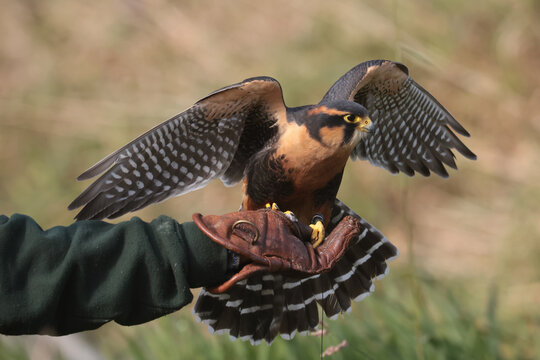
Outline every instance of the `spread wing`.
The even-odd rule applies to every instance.
[[[302,277],[273,273],[256,274],[247,279],[238,282],[224,293],[214,294],[205,289],[201,290],[193,311],[198,321],[208,325],[211,332],[220,334],[228,333],[233,340],[237,338],[257,344],[264,340],[270,344],[279,333],[285,339],[292,339],[296,333],[305,334],[316,329],[319,322],[319,314],[317,304],[321,305],[327,317],[334,318],[341,313],[351,311],[351,300],[360,301],[374,291],[373,281],[384,277],[388,271],[387,262],[399,255],[397,249],[384,235],[340,201],[336,199],[328,230],[333,229],[345,216],[350,215],[360,220],[360,234],[333,269],[327,272],[315,275]]]
[[[374,60],[359,64],[344,75],[331,87],[320,103],[331,100],[345,100],[354,101],[366,107],[374,124],[371,134],[363,139],[354,150],[351,157],[369,160],[373,164],[384,168],[393,173],[403,172],[411,177],[416,172],[426,176],[433,172],[443,177],[449,177],[443,164],[456,169],[452,148],[471,160],[477,157],[465,146],[452,130],[461,135],[468,137],[470,135],[435,98],[408,76],[408,70],[404,65],[384,60]]]
[[[242,179],[245,166],[250,157],[262,148],[274,136],[277,129],[273,125],[286,115],[281,88],[277,80],[267,77],[256,77],[218,90],[201,99],[190,108],[155,127],[103,159],[79,176],[78,180],[85,180],[104,173],[69,205],[69,210],[84,206],[75,219],[91,219],[114,218],[164,200],[203,187],[212,179],[219,178],[227,185],[232,185]]]

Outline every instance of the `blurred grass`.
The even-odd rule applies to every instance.
[[[414,78],[437,97],[473,135],[464,141],[480,158],[474,163],[458,157],[459,172],[452,172],[450,179],[394,177],[365,163],[348,164],[339,197],[381,230],[401,249],[402,257],[392,264],[389,277],[377,283],[375,295],[356,305],[352,313],[330,323],[324,345],[335,345],[345,339],[350,343],[332,358],[505,359],[532,359],[540,357],[540,311],[540,170],[538,166],[540,137],[540,49],[539,2],[534,0],[435,1],[347,0],[339,2],[282,0],[267,4],[244,1],[135,1],[81,3],[59,0],[45,2],[0,0],[0,175],[0,213],[22,212],[35,217],[45,228],[70,223],[74,214],[65,207],[88,183],[75,183],[75,177],[96,161],[159,122],[175,114],[213,90],[251,76],[268,75],[280,80],[288,106],[317,102],[333,82],[351,67],[367,59],[388,58],[405,62]],[[225,336],[215,336],[193,321],[189,308],[179,313],[141,326],[126,329],[111,323],[97,331],[76,335],[104,358],[318,358],[319,338],[300,336],[289,342],[278,339],[271,347],[232,342]],[[204,213],[223,213],[238,208],[240,188],[225,189],[218,181],[200,191],[150,207],[135,214],[149,220],[163,213],[187,221],[194,210]],[[45,337],[0,338],[0,359],[68,357],[58,339]],[[49,351],[45,357],[41,351],[44,341]]]
[[[354,306],[351,314],[347,314],[334,321],[326,321],[325,345],[337,344],[344,338],[350,344],[332,357],[336,359],[358,358],[363,359],[425,358],[430,359],[472,359],[531,358],[539,350],[532,337],[520,337],[515,335],[528,332],[528,324],[516,321],[501,322],[497,314],[497,288],[492,286],[485,302],[476,302],[473,292],[462,284],[453,282],[442,283],[434,277],[425,273],[414,274],[418,283],[418,295],[411,290],[407,276],[398,273],[380,283],[375,294],[361,303]],[[279,338],[270,346],[254,346],[238,341],[232,343],[226,335],[218,336],[210,335],[205,328],[193,322],[189,313],[181,312],[150,325],[138,327],[123,338],[123,346],[109,343],[104,352],[110,358],[118,359],[177,358],[229,359],[240,358],[268,359],[319,358],[320,338],[311,336],[296,337],[294,341],[287,341]],[[422,354],[418,353],[417,343],[421,344]],[[418,331],[413,330],[418,325]]]

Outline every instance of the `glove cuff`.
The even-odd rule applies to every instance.
[[[192,218],[198,228],[207,236],[215,242],[240,256],[248,258],[258,263],[263,264],[267,262],[264,257],[257,254],[252,253],[247,249],[239,246],[230,241],[228,238],[222,236],[213,230],[207,225],[203,219],[203,215],[199,213],[192,214]],[[226,237],[227,235],[229,238],[233,230],[231,225],[225,225],[231,227],[227,229]],[[214,217],[219,220],[222,217]],[[206,218],[210,218],[213,216],[206,216]]]

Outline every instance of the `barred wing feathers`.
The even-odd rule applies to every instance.
[[[326,94],[321,102],[340,99],[354,101],[366,107],[374,124],[374,128],[371,134],[363,139],[352,153],[351,158],[367,159],[373,164],[386,169],[392,173],[402,172],[410,176],[417,172],[425,176],[433,172],[443,177],[449,177],[444,165],[457,169],[454,159],[453,148],[469,159],[476,159],[476,155],[468,149],[452,130],[468,138],[469,134],[435,98],[408,76],[408,70],[405,65],[384,60],[374,60],[360,64],[349,71],[336,82]]]
[[[76,219],[91,219],[114,218],[126,213],[205,186],[211,180],[220,177],[225,184],[232,185],[242,178],[244,168],[250,156],[262,148],[268,140],[274,136],[277,127],[271,127],[286,114],[280,85],[275,79],[259,76],[219,90],[202,99],[187,110],[150,130],[125,146],[106,157],[81,175],[77,180],[85,180],[104,173],[72,202],[68,208],[73,209],[83,206]]]

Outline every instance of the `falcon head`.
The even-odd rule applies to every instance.
[[[367,109],[358,103],[346,101],[333,101],[323,105],[319,104],[307,110],[307,115],[305,119],[305,124],[308,129],[311,136],[319,141],[326,146],[347,146],[355,147],[363,137],[367,136],[372,128],[373,124],[368,115]]]

